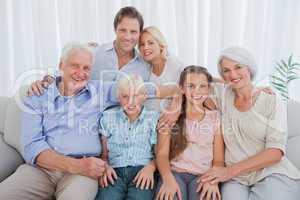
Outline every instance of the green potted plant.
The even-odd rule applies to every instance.
[[[288,86],[291,81],[297,79],[299,79],[300,77],[298,73],[300,69],[300,64],[294,61],[293,59],[293,55],[292,55],[288,57],[290,58],[286,61],[282,59],[281,61],[276,63],[275,69],[272,75],[270,75],[270,82],[272,87],[282,96],[283,100],[289,100],[289,93]]]

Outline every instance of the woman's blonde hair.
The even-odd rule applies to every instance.
[[[162,48],[162,55],[166,58],[168,55],[167,48],[167,44],[166,40],[164,36],[158,28],[154,26],[150,26],[145,28],[144,28],[140,35],[141,35],[140,38],[142,35],[143,33],[147,33],[151,34],[154,38],[159,44]]]

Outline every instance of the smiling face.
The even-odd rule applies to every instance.
[[[62,81],[67,85],[70,87],[75,88],[80,88],[85,86],[90,77],[91,67],[93,58],[92,57],[91,53],[84,50],[77,49],[72,51],[71,50],[70,54],[66,60],[62,60],[60,63],[59,68],[62,74]]]
[[[118,96],[118,100],[128,117],[134,116],[134,117],[138,116],[141,111],[143,105],[147,97],[146,92],[144,87],[136,87],[134,86],[130,87],[123,86],[125,87],[119,88]]]
[[[145,61],[149,62],[153,62],[156,59],[161,57],[162,56],[162,52],[161,54],[163,48],[159,43],[151,34],[147,32],[143,32],[140,38],[139,43],[139,50]]]
[[[118,49],[123,52],[127,53],[132,51],[138,42],[139,37],[140,33],[140,28],[139,21],[135,18],[123,17],[115,29],[116,37],[115,43]]]
[[[200,105],[202,106],[204,102],[208,97],[210,89],[209,83],[206,75],[202,73],[188,73],[186,76],[182,86],[181,87],[182,91],[186,98],[187,102],[188,103],[194,106]]]
[[[248,67],[237,62],[226,58],[223,58],[220,64],[222,70],[222,74],[223,78],[227,83],[231,85],[233,89],[238,89],[251,85],[251,75]]]

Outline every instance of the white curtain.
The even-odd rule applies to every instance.
[[[233,45],[244,46],[255,54],[259,68],[258,85],[268,85],[268,75],[272,72],[276,61],[287,58],[292,52],[296,61],[300,62],[300,0],[166,0],[0,0],[0,60],[1,64],[0,87],[0,96],[8,96],[12,95],[14,87],[18,84],[31,81],[46,73],[51,73],[50,69],[56,67],[61,48],[67,41],[95,41],[100,43],[112,41],[115,36],[113,30],[113,17],[121,7],[129,5],[134,6],[143,14],[145,21],[145,26],[154,25],[160,28],[166,37],[169,45],[169,50],[178,56],[186,64],[198,64],[208,67],[209,71],[217,76],[216,63],[219,52],[226,47]],[[300,80],[292,82],[290,86],[291,98],[300,100],[300,95],[295,92],[300,89]],[[28,76],[33,70],[38,74],[34,76]]]

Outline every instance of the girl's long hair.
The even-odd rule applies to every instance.
[[[186,129],[186,125],[185,121],[186,117],[186,98],[183,94],[183,97],[180,116],[179,117],[174,127],[171,132],[171,137],[170,148],[169,159],[171,160],[176,157],[185,150],[187,146]],[[194,73],[198,74],[202,74],[206,76],[209,84],[212,82],[212,77],[208,72],[206,68],[200,66],[190,65],[192,66],[188,66],[181,72],[179,82],[179,84],[182,88],[188,74]],[[205,107],[205,102],[204,105]]]

